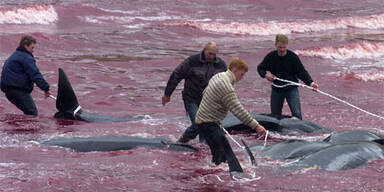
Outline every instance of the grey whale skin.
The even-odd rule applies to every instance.
[[[351,131],[347,131],[334,133],[322,141],[311,142],[300,140],[289,140],[272,145],[258,151],[259,155],[263,157],[267,157],[273,159],[287,160],[288,159],[296,159],[297,161],[289,165],[290,168],[297,168],[318,167],[322,169],[331,171],[351,169],[365,165],[367,161],[384,159],[384,146],[383,148],[384,141],[382,137],[371,132],[362,130],[353,130]],[[255,145],[250,147],[253,151],[259,149],[259,146]]]
[[[189,145],[185,144],[173,143],[167,138],[147,138],[131,137],[109,136],[104,137],[96,137],[82,138],[78,137],[68,138],[64,137],[47,140],[40,142],[41,145],[50,146],[59,146],[72,149],[77,152],[89,152],[96,151],[105,152],[134,149],[140,147],[155,149],[166,149],[175,151],[194,152],[200,151],[199,150]]]

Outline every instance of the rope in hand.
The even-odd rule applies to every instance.
[[[354,105],[332,95],[324,92],[320,90],[316,90],[317,92],[332,98],[343,103],[348,105],[354,108],[372,116],[379,118],[383,120],[384,120],[384,117],[372,113],[358,107]],[[291,81],[279,78],[276,77],[275,79],[282,82],[286,82],[288,84],[282,85],[277,85],[273,83],[271,84],[274,86],[278,88],[282,88],[288,86],[294,85],[304,87],[313,90],[313,88],[307,85]]]
[[[265,147],[267,144],[267,140],[269,133],[268,129],[267,131],[266,129],[266,134],[264,136],[264,141],[263,146]],[[261,139],[263,136],[262,134],[261,136],[256,139],[257,140]]]

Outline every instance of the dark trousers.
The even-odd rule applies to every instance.
[[[31,96],[30,93],[24,90],[16,88],[12,88],[8,87],[5,92],[7,99],[19,109],[24,112],[25,115],[30,115],[37,116],[38,114],[37,108],[36,107],[34,101]]]
[[[221,129],[217,123],[201,123],[203,124],[198,124],[198,127],[201,135],[203,136],[210,148],[212,156],[212,162],[216,164],[217,165],[221,164],[223,162],[227,162],[229,166],[229,171],[232,172],[234,171],[239,172],[243,172],[243,170],[230,145],[225,135],[225,132]]]
[[[195,122],[195,117],[199,107],[199,104],[190,101],[184,100],[184,103],[185,109],[191,122],[191,126],[190,126],[185,130],[184,135],[185,136],[190,139],[194,139],[199,134],[199,130]],[[200,136],[199,138],[200,142],[203,142],[204,139]]]
[[[292,116],[302,119],[301,108],[299,94],[298,87],[293,87],[295,88],[284,89],[272,88],[271,95],[271,106],[270,104],[271,109],[271,113],[274,115],[282,115],[282,110],[284,102],[285,98],[286,99],[292,114]]]

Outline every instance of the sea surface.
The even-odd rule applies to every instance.
[[[287,191],[337,192],[352,191],[384,191],[384,160],[371,161],[361,168],[343,171],[325,171],[314,168],[287,173],[281,168],[284,163],[261,158],[255,153],[258,166],[251,166],[244,151],[230,142],[246,173],[253,175],[254,179],[237,181],[230,180],[227,165],[213,166],[209,164],[211,157],[209,148],[195,140],[190,143],[202,151],[194,153],[142,148],[126,151],[79,153],[63,148],[40,146],[39,141],[60,137],[134,136],[148,138],[167,137],[175,141],[189,125],[189,121],[177,119],[186,116],[181,96],[183,81],[176,89],[169,104],[162,106],[161,99],[168,79],[174,68],[190,55],[199,53],[207,42],[213,40],[219,45],[219,56],[228,63],[232,57],[240,57],[248,63],[250,68],[244,79],[235,85],[240,100],[247,110],[259,113],[269,113],[270,82],[258,76],[256,68],[266,54],[274,49],[274,36],[278,33],[286,33],[290,38],[289,49],[297,53],[314,80],[319,84],[319,89],[325,92],[379,116],[384,116],[384,14],[383,0],[236,0],[148,0],[144,1],[132,0],[9,0],[0,2],[0,60],[1,66],[16,48],[22,36],[28,34],[34,36],[38,42],[34,52],[40,70],[51,86],[51,92],[56,95],[59,68],[63,68],[71,82],[81,105],[87,112],[120,117],[143,117],[140,121],[113,123],[92,123],[57,120],[53,116],[56,111],[55,100],[49,98],[45,99],[43,92],[36,87],[32,93],[39,111],[39,117],[33,118],[24,116],[0,92],[0,191],[4,192],[131,191]],[[332,129],[336,132],[350,130],[365,130],[384,135],[384,121],[329,97],[300,87],[303,119]],[[273,133],[267,140],[268,145],[288,139],[322,140],[329,134],[288,135]],[[256,134],[238,134],[233,135],[236,140],[243,138],[249,144],[263,144],[264,140]],[[284,114],[290,115],[288,105],[284,106]]]

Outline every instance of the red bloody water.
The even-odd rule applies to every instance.
[[[55,120],[52,115],[56,112],[54,99],[46,99],[37,87],[32,94],[39,110],[38,118],[24,117],[0,92],[0,191],[211,191],[382,191],[383,183],[384,160],[373,161],[357,169],[342,171],[302,170],[292,173],[283,172],[280,162],[257,158],[258,167],[250,167],[246,154],[232,142],[233,148],[247,174],[256,174],[256,178],[250,181],[231,181],[226,164],[215,167],[209,166],[211,156],[208,147],[195,141],[190,142],[202,152],[186,153],[141,148],[127,151],[80,153],[61,148],[39,146],[38,141],[59,137],[133,136],[150,138],[167,137],[175,141],[189,124],[188,120],[175,120],[176,117],[186,117],[181,97],[182,82],[173,94],[171,102],[164,108],[161,104],[161,97],[170,73],[187,56],[198,53],[207,41],[214,40],[220,47],[219,56],[229,63],[230,57],[242,57],[250,66],[250,70],[242,81],[235,85],[241,101],[249,111],[264,113],[269,113],[270,84],[258,76],[256,68],[266,53],[274,49],[274,34],[287,33],[290,39],[289,48],[298,54],[307,69],[323,91],[380,116],[384,116],[384,62],[383,45],[384,14],[381,0],[357,1],[337,0],[333,1],[319,0],[315,1],[295,0],[274,1],[258,0],[228,1],[224,0],[202,1],[193,0],[183,1],[96,1],[84,0],[54,1],[48,0],[40,1],[13,0],[0,2],[0,64],[15,50],[22,34],[31,34],[37,38],[38,44],[35,50],[38,66],[50,84],[53,93],[57,91],[58,67],[63,68],[70,80],[82,107],[90,112],[105,115],[124,117],[146,117],[143,121],[114,123],[91,123]],[[384,121],[325,96],[300,87],[303,115],[304,119],[337,131],[354,130],[367,130],[384,135]],[[287,139],[321,140],[328,135],[283,135],[274,133],[267,144]],[[244,138],[248,144],[262,144],[263,140],[252,134],[236,134],[234,139]],[[289,114],[288,106],[284,106],[284,113]]]

